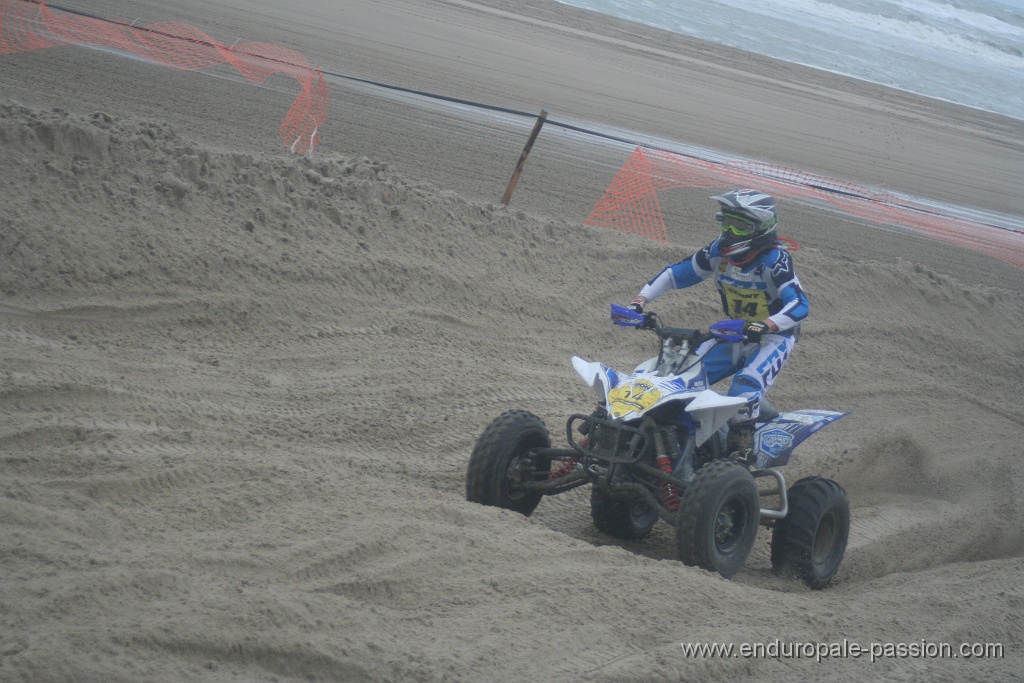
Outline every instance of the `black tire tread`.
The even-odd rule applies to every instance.
[[[514,510],[529,517],[543,497],[540,493],[530,494],[514,500],[506,495],[506,479],[508,467],[516,449],[524,446],[528,448],[550,446],[550,439],[546,425],[540,418],[526,410],[515,409],[504,412],[496,418],[484,429],[471,454],[467,470],[466,485],[467,501]]]
[[[753,546],[759,520],[759,497],[756,485],[749,473],[742,465],[729,460],[715,459],[702,468],[682,496],[677,516],[677,545],[680,561],[689,566],[697,566],[710,571],[716,571],[727,579],[740,569]],[[700,540],[699,528],[705,514],[709,496],[714,497],[715,490],[734,477],[745,478],[749,479],[749,489],[753,494],[756,517],[753,521],[750,537],[745,543],[748,547],[735,557],[740,559],[725,567],[717,564],[711,548]]]
[[[807,477],[796,482],[787,492],[789,511],[786,518],[777,522],[771,541],[771,563],[776,574],[787,576],[795,576],[814,589],[824,588],[831,582],[842,560],[849,534],[850,519],[849,504],[845,490],[837,483],[824,477]],[[811,553],[820,521],[833,506],[838,506],[837,511],[841,520],[840,537],[841,549],[832,569],[825,575],[816,572],[811,562]]]
[[[629,502],[612,498],[605,490],[593,486],[591,493],[591,516],[596,528],[601,532],[620,539],[634,541],[643,539],[649,536],[658,518],[657,514],[652,512],[652,518],[649,524],[637,525],[632,517]]]

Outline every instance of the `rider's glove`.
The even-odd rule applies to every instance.
[[[743,333],[746,341],[750,343],[760,343],[763,335],[771,333],[771,328],[763,322],[745,322],[743,326]]]
[[[642,314],[644,311],[644,306],[647,302],[647,299],[643,297],[636,297],[629,306],[630,309],[639,314]]]

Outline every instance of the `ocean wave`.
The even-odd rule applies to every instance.
[[[763,0],[755,5],[742,0],[695,0],[684,7],[670,0],[561,0],[569,4],[691,36],[945,100],[1024,118],[1024,103],[1017,94],[1021,89],[1020,73],[1024,70],[1024,10],[987,0]]]

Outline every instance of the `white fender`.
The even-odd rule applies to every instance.
[[[572,356],[572,365],[577,372],[589,386],[594,387],[597,379],[604,378],[603,367],[600,363],[587,361],[577,356]]]
[[[724,396],[710,390],[706,390],[697,395],[686,407],[687,411],[693,414],[699,425],[696,430],[695,439],[697,445],[703,444],[732,417],[736,414],[739,408],[747,404],[747,398]]]
[[[607,392],[612,388],[607,386],[609,382],[608,373],[610,369],[597,362],[589,362],[575,355],[572,359],[572,365],[577,372],[588,385],[594,389],[597,395],[596,399],[600,404],[605,401]]]
[[[698,445],[702,444],[707,440],[747,403],[747,398],[724,396],[710,390],[704,390],[697,394],[686,406],[686,410],[692,414],[699,425],[696,430],[695,438]],[[608,391],[614,387],[608,384],[613,382],[618,373],[598,362],[590,362],[574,355],[571,362],[574,368],[584,381],[598,392],[600,399],[604,399]]]

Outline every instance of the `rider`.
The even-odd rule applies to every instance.
[[[728,422],[727,453],[733,457],[747,457],[752,451],[755,419],[759,416],[760,403],[791,353],[799,335],[800,324],[809,314],[809,302],[794,271],[792,259],[777,237],[778,212],[774,199],[769,195],[750,189],[741,189],[711,197],[721,205],[717,218],[722,234],[713,242],[683,261],[667,267],[644,286],[630,307],[641,314],[647,304],[669,290],[689,287],[713,276],[727,317],[743,320],[744,342],[718,344],[703,359],[711,384],[734,375],[727,395],[747,398],[750,402]]]

